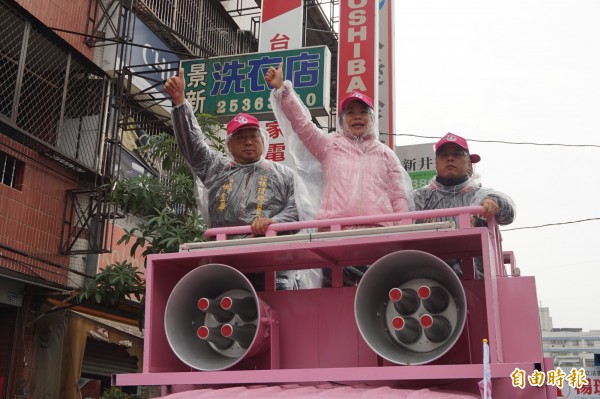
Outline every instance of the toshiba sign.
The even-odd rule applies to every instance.
[[[362,91],[372,98],[377,99],[377,59],[378,43],[377,14],[378,0],[340,0],[340,24],[338,66],[338,101],[354,90]]]

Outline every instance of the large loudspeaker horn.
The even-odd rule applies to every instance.
[[[369,267],[358,285],[355,300],[355,316],[358,328],[365,341],[378,355],[393,363],[407,365],[415,365],[428,363],[444,355],[455,344],[463,329],[466,318],[466,298],[461,282],[450,266],[435,256],[425,252],[413,250],[393,252],[381,258]]]
[[[263,352],[268,348],[268,332],[269,306],[259,298],[251,284],[243,274],[230,266],[219,264],[208,264],[199,267],[186,274],[175,286],[168,299],[164,317],[166,337],[173,351],[182,362],[198,370],[211,371],[227,369],[244,359]]]

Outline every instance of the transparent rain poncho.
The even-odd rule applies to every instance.
[[[230,154],[225,155],[207,145],[192,109],[187,100],[182,106],[174,108],[172,115],[177,142],[180,150],[194,174],[199,180],[198,189],[201,211],[209,227],[220,227],[248,225],[258,216],[270,218],[275,222],[289,222],[297,220],[297,211],[294,195],[293,172],[285,166],[264,160],[268,145],[268,134],[261,128],[263,139],[263,154],[258,161],[248,164],[240,164],[235,162]]]
[[[493,199],[498,205],[500,210],[496,217],[496,222],[500,225],[506,225],[512,223],[515,217],[515,206],[513,200],[505,194],[495,190],[482,187],[480,174],[474,174],[465,181],[455,185],[445,185],[433,178],[428,185],[415,191],[414,197],[416,210],[424,210],[443,209],[468,206],[480,206],[485,198]],[[463,274],[462,259],[445,259],[446,263],[462,278]],[[474,257],[474,274],[477,279],[483,278],[483,262],[480,257]],[[415,222],[420,223],[448,221],[453,221],[456,227],[458,223],[457,217],[446,217],[442,218],[420,219]],[[472,226],[481,227],[487,226],[487,221],[481,217],[472,217]]]
[[[499,213],[496,216],[496,220],[499,225],[511,224],[515,217],[515,206],[513,201],[510,197],[503,193],[492,189],[482,187],[480,174],[475,174],[460,184],[450,186],[444,185],[438,181],[434,177],[427,186],[421,188],[415,191],[414,199],[416,210],[428,210],[460,207],[467,206],[479,206],[485,198],[490,198],[496,201],[500,209]],[[447,218],[439,218],[435,220],[420,220],[421,223],[425,222],[453,220],[456,224],[456,218],[449,217]],[[481,226],[486,225],[485,220],[477,217],[476,225]]]
[[[189,103],[185,101],[182,105],[173,108],[172,117],[177,144],[195,177],[200,212],[209,227],[222,227],[248,225],[257,217],[264,217],[278,223],[298,221],[298,214],[295,199],[294,176],[292,170],[282,165],[264,159],[268,148],[268,134],[264,129],[260,129],[263,140],[263,151],[260,160],[249,164],[238,164],[230,154],[225,155],[208,145]],[[295,271],[277,272],[277,284],[281,289],[304,288],[315,288],[321,286],[321,277],[312,275],[309,271]]]
[[[309,112],[293,89],[291,82],[285,81],[281,88],[271,91],[270,101],[276,118],[283,133],[294,160],[296,176],[296,197],[300,220],[322,219],[394,213],[412,210],[412,186],[410,178],[393,151],[379,141],[379,133],[372,110],[369,124],[366,133],[361,136],[354,136],[343,123],[338,123],[336,134],[328,134],[324,132],[313,123]],[[394,223],[381,223],[381,225],[389,225]]]

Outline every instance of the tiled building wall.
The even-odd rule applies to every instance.
[[[88,11],[90,0],[17,0],[17,2],[30,13],[50,28],[57,28],[70,31],[82,33],[86,33],[86,27],[88,23]],[[84,36],[59,32],[55,32],[82,54],[93,61],[93,49],[84,43]],[[96,2],[92,1],[94,7],[96,7]]]
[[[70,258],[59,253],[61,241],[66,190],[77,188],[77,176],[48,159],[0,134],[0,150],[24,163],[24,170],[21,187],[14,188],[0,183],[0,243],[32,256],[24,256],[4,250],[0,262],[0,267],[6,268],[61,284],[67,285],[66,276]],[[32,259],[32,257],[40,258],[60,266],[59,267]]]

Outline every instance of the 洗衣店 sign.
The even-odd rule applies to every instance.
[[[264,80],[264,75],[270,66],[277,67],[282,61],[284,78],[291,81],[296,91],[313,116],[325,116],[329,105],[330,53],[326,46],[319,46],[292,50],[276,51],[192,60],[185,60],[181,62],[186,83],[185,94],[196,114],[203,113],[211,114],[225,119],[240,112],[251,114],[261,120],[272,118],[272,112],[269,99],[271,89]]]

